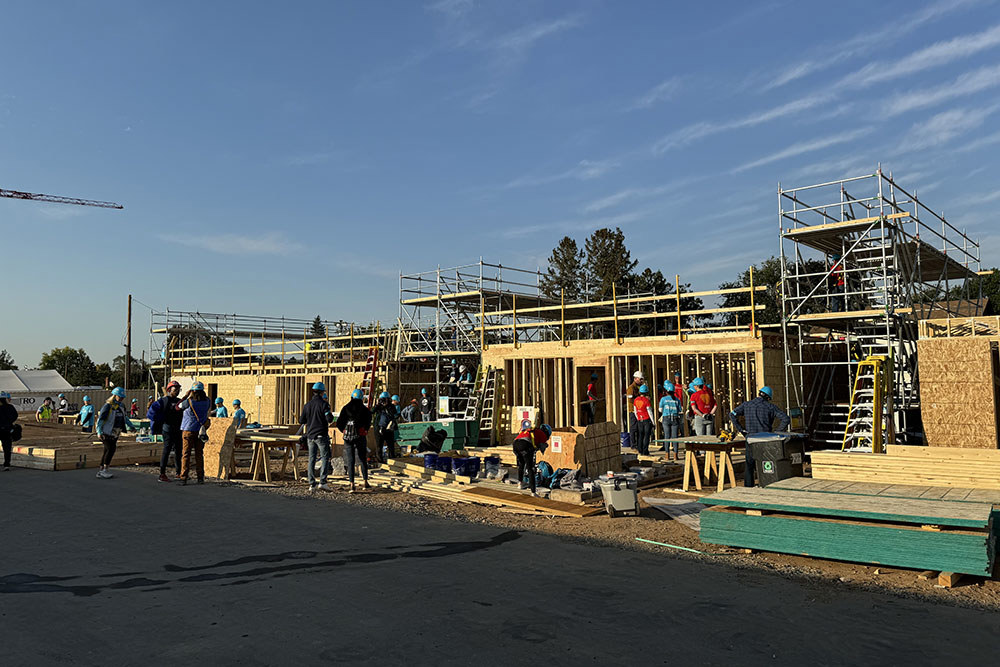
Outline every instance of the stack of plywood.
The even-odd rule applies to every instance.
[[[998,450],[1000,420],[997,415],[1000,387],[997,342],[988,338],[972,337],[925,339],[918,341],[921,411],[926,443],[933,447],[946,447],[988,449]]]
[[[812,475],[814,479],[878,483],[889,485],[921,485],[951,488],[976,489],[1000,489],[1000,450],[987,450],[889,445],[886,454],[847,452],[836,450],[815,451],[811,453]]]

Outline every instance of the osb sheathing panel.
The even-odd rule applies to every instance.
[[[917,342],[921,403],[921,414],[927,445],[942,447],[997,449],[1000,424],[997,414],[997,358],[996,343],[981,338],[940,338],[921,340]]]

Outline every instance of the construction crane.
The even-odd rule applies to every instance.
[[[55,203],[57,203],[117,209],[124,209],[123,205],[117,203],[95,200],[91,200],[59,196],[24,192],[12,190],[7,190],[0,188],[0,197]]]

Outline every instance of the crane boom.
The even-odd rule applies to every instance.
[[[118,209],[124,209],[123,205],[117,203],[104,201],[83,199],[51,195],[31,193],[11,190],[7,190],[0,188],[0,197],[57,203]]]

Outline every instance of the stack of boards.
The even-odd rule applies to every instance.
[[[99,467],[104,449],[102,444],[82,443],[78,444],[41,446],[23,445],[15,444],[13,448],[12,466],[44,470],[67,470]],[[112,465],[119,466],[154,463],[159,462],[163,445],[159,443],[139,443],[122,440],[118,445]]]
[[[700,538],[704,543],[871,564],[987,576],[993,572],[997,538],[993,525],[999,514],[992,503],[1000,501],[1000,493],[979,490],[913,486],[843,482],[795,478],[764,488],[732,488],[700,500],[711,507],[702,512]],[[942,499],[948,493],[965,500]]]
[[[878,454],[829,450],[811,452],[812,474],[814,479],[859,482],[1000,490],[1000,450],[888,445],[886,454]]]

